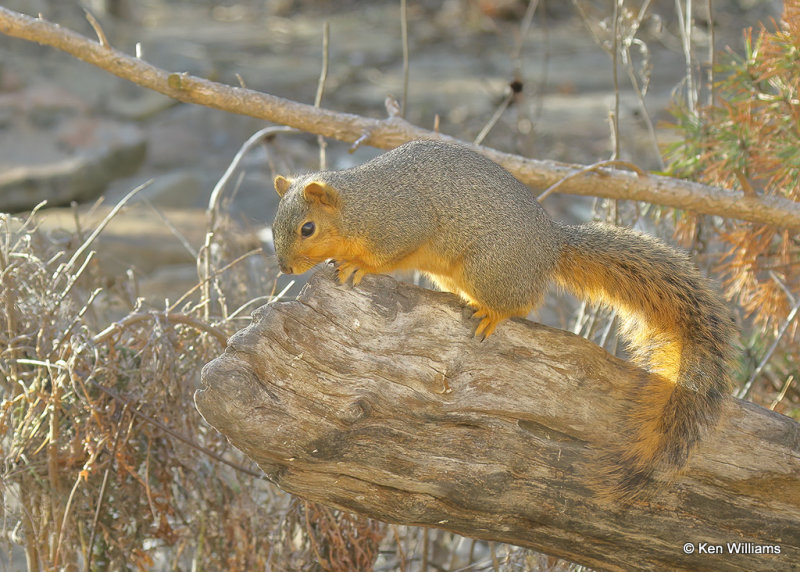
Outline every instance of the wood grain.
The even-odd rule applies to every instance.
[[[627,506],[601,501],[595,491],[599,455],[621,439],[619,427],[626,406],[625,387],[642,372],[581,337],[524,320],[505,321],[491,338],[482,342],[472,337],[473,319],[454,296],[399,283],[386,276],[367,276],[357,288],[337,284],[329,268],[316,274],[298,300],[262,307],[254,313],[252,324],[231,337],[226,353],[207,365],[195,401],[204,418],[251,458],[284,490],[308,499],[394,523],[440,527],[465,535],[524,546],[600,569],[782,570],[800,563],[800,426],[789,418],[732,398],[721,425],[697,448],[684,475],[649,499]],[[779,546],[780,555],[728,554],[727,543]],[[723,554],[683,553],[686,542],[723,546]]]

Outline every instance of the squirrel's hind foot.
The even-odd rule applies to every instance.
[[[472,318],[482,318],[474,333],[474,337],[480,337],[484,339],[488,338],[494,331],[498,324],[507,317],[502,315],[487,308],[479,306],[473,314]]]

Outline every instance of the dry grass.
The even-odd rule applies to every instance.
[[[199,287],[177,306],[161,310],[149,309],[130,295],[136,287],[120,278],[110,288],[90,249],[92,237],[56,243],[35,230],[36,214],[26,220],[0,215],[0,304],[3,308],[0,335],[0,367],[3,398],[0,420],[2,435],[4,518],[8,554],[15,543],[23,546],[32,568],[101,568],[150,567],[161,557],[169,567],[195,559],[205,565],[229,569],[264,566],[270,554],[268,538],[289,505],[223,437],[206,425],[193,407],[192,397],[201,367],[223,350],[225,340],[237,327],[212,309],[212,320],[203,319],[208,307],[219,307],[219,299],[235,300],[243,294],[225,287],[246,265],[234,265],[212,277],[214,299],[202,298]],[[128,306],[121,318],[111,322],[108,318]]]
[[[91,247],[98,231],[54,239],[37,230],[37,213],[23,219],[0,214],[0,378],[2,398],[0,413],[0,451],[2,455],[3,539],[0,560],[13,568],[26,559],[30,569],[96,569],[345,570],[417,570],[428,564],[466,570],[519,569],[568,569],[565,563],[510,546],[493,546],[439,531],[391,526],[290,497],[265,480],[260,471],[201,418],[192,401],[202,366],[223,352],[226,338],[247,323],[246,316],[275,286],[268,258],[247,249],[219,215],[210,218],[214,235],[199,252],[196,266],[204,277],[177,302],[156,310],[134,296],[138,288],[129,277],[108,277]],[[101,231],[116,209],[95,230]]]

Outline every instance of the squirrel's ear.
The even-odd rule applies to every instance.
[[[324,182],[318,181],[313,181],[306,184],[303,193],[305,200],[311,203],[317,203],[322,206],[335,208],[339,206],[339,192],[334,188]]]
[[[288,179],[280,175],[279,175],[274,178],[274,185],[277,193],[281,198],[287,191],[291,185],[291,180]]]

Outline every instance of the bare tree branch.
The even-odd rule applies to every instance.
[[[267,120],[342,141],[363,143],[388,150],[413,139],[427,138],[457,141],[452,138],[413,125],[397,116],[379,120],[318,108],[245,88],[228,86],[182,73],[171,73],[45,20],[34,18],[0,7],[0,33],[51,46],[127,80],[182,101]],[[611,169],[601,169],[571,178],[558,188],[563,193],[640,201],[779,227],[800,229],[800,204],[778,197],[747,196],[743,193],[655,175],[644,177]],[[529,159],[483,147],[472,147],[510,170],[521,181],[535,189],[546,189],[584,167],[558,162]]]

